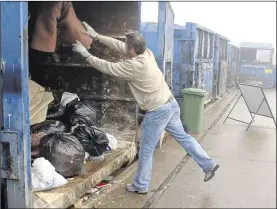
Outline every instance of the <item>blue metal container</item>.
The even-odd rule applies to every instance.
[[[258,85],[262,86],[264,88],[272,88],[274,85],[274,81],[275,77],[273,69],[274,69],[272,62],[272,57],[274,53],[274,49],[272,44],[264,43],[257,43],[243,42],[240,46],[240,66],[238,76],[238,81],[242,83],[246,83]]]
[[[274,85],[274,75],[273,70],[271,65],[256,65],[258,64],[252,65],[248,65],[244,64],[240,66],[239,81],[239,82],[244,83],[245,83],[262,86],[260,87],[265,88],[272,88]]]
[[[173,84],[174,94],[177,98],[181,96],[180,89],[185,88],[194,87],[203,89],[207,91],[206,102],[207,102],[213,99],[213,87],[214,79],[213,64],[214,50],[215,32],[197,24],[188,22],[185,26],[181,26],[175,25],[174,36],[174,51]]]
[[[3,114],[3,121],[1,117],[0,151],[0,162],[1,180],[5,178],[7,190],[7,203],[9,208],[31,208],[31,156],[30,133],[29,105],[28,88],[28,2],[0,2],[1,24],[1,72],[2,80],[1,84],[2,92],[2,98],[1,102],[3,106],[1,110]]]
[[[214,98],[216,98],[219,96],[224,96],[227,86],[228,65],[228,60],[227,62],[228,54],[228,44],[229,40],[225,37],[218,34],[215,35],[214,65],[213,67],[214,71],[214,88],[213,90]]]
[[[276,87],[276,64],[273,69],[273,74],[272,72],[273,80],[273,87]]]
[[[233,86],[236,86],[236,75],[239,65],[239,47],[236,46],[232,44],[228,44],[228,67],[227,84],[227,88],[229,88]]]
[[[169,2],[159,2],[159,8],[158,23],[148,22],[142,22],[141,32],[146,42],[146,46],[153,52],[156,58],[159,67],[162,71],[164,73],[167,84],[172,88],[172,78],[173,56],[173,48],[174,18],[174,14]]]
[[[158,24],[153,22],[142,22],[141,25],[141,33],[145,39],[147,48],[149,48],[154,54],[156,58],[157,56],[157,30]]]

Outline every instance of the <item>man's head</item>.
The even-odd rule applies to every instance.
[[[144,53],[146,49],[146,46],[144,38],[136,31],[134,32],[130,32],[126,34],[126,41],[127,51],[129,55],[131,58]]]

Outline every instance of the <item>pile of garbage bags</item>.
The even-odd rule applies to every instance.
[[[103,152],[117,149],[117,142],[115,137],[96,128],[97,116],[96,110],[87,103],[80,101],[79,97],[75,94],[64,92],[59,99],[56,95],[51,97],[54,99],[47,105],[47,110],[44,118],[40,117],[39,123],[32,123],[30,128],[31,132],[31,145],[32,157],[38,159],[43,159],[47,161],[55,168],[52,172],[56,172],[63,177],[67,178],[75,176],[81,173],[84,164],[84,160],[90,157],[103,157]],[[42,186],[38,186],[38,190],[42,188]]]

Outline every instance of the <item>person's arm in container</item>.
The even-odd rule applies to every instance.
[[[77,40],[77,44],[73,44],[73,51],[78,53],[85,58],[88,63],[93,67],[103,73],[120,78],[126,80],[131,80],[135,79],[135,69],[140,64],[135,62],[137,61],[131,59],[121,62],[115,63],[106,61],[102,59],[100,59],[90,54],[84,46],[78,41]]]
[[[98,33],[85,22],[82,22],[82,23],[86,29],[87,30],[82,32],[91,38],[99,40],[101,43],[114,50],[115,50],[124,55],[127,55],[127,48],[125,43],[114,38],[109,37],[101,35]]]

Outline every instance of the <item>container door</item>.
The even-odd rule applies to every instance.
[[[232,53],[233,48],[231,44],[228,44],[228,54],[227,58],[228,64],[228,73],[227,84],[227,88],[231,87],[233,82],[232,83],[233,79],[233,75],[232,60],[232,55],[233,51]]]
[[[158,21],[158,25],[157,32],[158,30],[157,39],[157,61],[160,68],[163,72],[165,76],[166,81],[170,88],[172,88],[172,79],[173,57],[173,53],[174,31],[174,15],[173,11],[169,2],[159,2]]]
[[[215,37],[214,48],[213,65],[213,86],[212,95],[212,99],[216,99],[218,98],[218,94],[219,90],[218,91],[219,75],[219,37],[216,33]]]
[[[219,45],[219,64],[218,73],[219,71],[218,80],[218,92],[220,96],[223,96],[225,94],[227,85],[228,66],[227,60],[228,44],[228,40],[226,40],[222,38],[220,38]]]
[[[1,2],[1,20],[1,51],[1,80],[1,114],[0,153],[1,186],[5,185],[6,196],[1,194],[1,197],[7,197],[3,200],[7,204],[8,208],[31,208],[31,160],[30,135],[29,110],[28,87],[28,7],[27,2]]]

